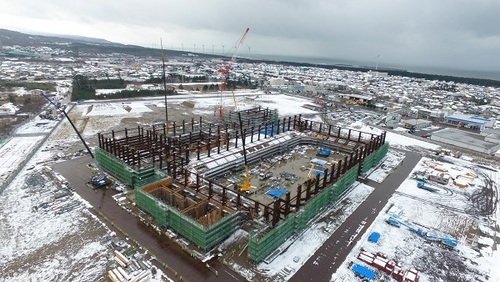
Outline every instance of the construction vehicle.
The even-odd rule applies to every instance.
[[[272,163],[271,162],[270,166],[261,173],[259,175],[259,180],[264,180],[272,177],[273,175],[273,173],[269,171],[273,166],[280,162],[279,158]]]
[[[351,105],[356,105],[357,103],[357,101],[352,99],[348,99],[350,100],[347,100],[346,104]]]
[[[266,171],[264,172],[259,174],[259,180],[264,180],[269,178],[273,176],[273,173],[271,172]]]
[[[435,193],[439,191],[439,189],[428,185],[424,182],[423,181],[419,181],[417,184],[417,187],[421,189],[427,190],[428,191],[433,192]]]
[[[95,189],[104,188],[112,183],[110,179],[104,174],[101,175],[92,177],[90,181],[88,183],[92,185]]]
[[[421,237],[427,240],[440,242],[442,244],[447,247],[454,248],[456,247],[458,243],[456,239],[452,237],[446,237],[429,234],[427,231],[419,227],[415,227],[407,223],[400,219],[393,216],[391,216],[385,221],[389,224],[397,227],[404,226]]]
[[[240,187],[240,191],[245,192],[246,192],[250,191],[251,187],[251,179],[249,171],[248,165],[245,164],[245,176],[243,181]]]
[[[244,134],[241,116],[241,112],[238,112],[238,116],[240,125],[240,132],[242,140],[242,147],[244,159],[245,176],[242,184],[240,187],[240,191],[248,193],[250,191],[251,187],[251,177],[249,172],[249,168],[247,158],[245,144],[245,136]]]
[[[236,56],[238,51],[240,47],[243,43],[249,31],[249,27],[248,29],[247,27],[244,33],[234,46],[234,51],[232,56],[228,64],[223,68],[219,69],[219,71],[221,78],[221,86],[219,112],[219,119],[222,120],[223,114],[222,96],[222,92],[226,90],[226,81],[228,77],[229,72],[236,59]],[[236,101],[235,97],[233,92],[233,99]]]
[[[318,156],[325,157],[329,157],[331,154],[331,150],[329,148],[325,147],[322,147],[318,150],[317,155]]]
[[[415,179],[419,181],[424,183],[428,181],[428,179],[425,175],[419,174],[415,174]]]

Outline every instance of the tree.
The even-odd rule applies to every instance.
[[[25,97],[24,95],[23,102],[24,100],[23,104],[25,105],[29,105],[32,101],[31,95],[26,95]]]
[[[10,103],[15,103],[16,99],[16,96],[11,93],[8,94],[8,99]]]

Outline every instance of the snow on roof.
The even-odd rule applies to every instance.
[[[445,119],[470,124],[478,125],[482,125],[494,121],[480,116],[460,115],[456,114],[458,115],[455,115],[445,116]]]
[[[122,91],[124,89],[96,89],[95,91],[96,96],[112,94],[114,94]]]
[[[490,142],[484,140],[484,136],[477,134],[460,130],[453,128],[445,128],[434,132],[431,139],[436,137],[450,140],[460,140],[460,142],[469,148],[469,146],[476,146],[481,148],[489,150],[499,145],[498,144]]]

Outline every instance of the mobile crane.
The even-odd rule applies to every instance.
[[[81,142],[82,142],[92,159],[94,159],[94,156],[91,150],[88,146],[87,144],[80,133],[77,129],[74,124],[69,117],[65,110],[58,104],[53,101],[42,91],[41,94],[48,102],[58,110],[62,112],[68,121],[79,138]]]

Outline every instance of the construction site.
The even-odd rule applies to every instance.
[[[385,142],[385,132],[379,135],[343,128],[305,119],[300,115],[280,118],[275,110],[259,107],[235,112],[228,112],[217,122],[208,122],[201,118],[153,125],[98,133],[98,147],[96,151],[96,160],[101,168],[134,190],[133,195],[136,206],[151,215],[162,229],[188,240],[198,251],[201,260],[219,244],[240,229],[246,232],[247,257],[250,262],[257,263],[272,255],[287,239],[308,227],[308,222],[321,210],[337,201],[339,197],[359,176],[378,164],[388,151],[388,146]]]

